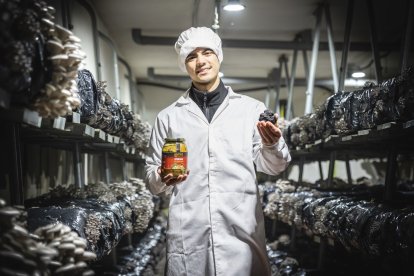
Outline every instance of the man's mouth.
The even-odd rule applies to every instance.
[[[198,70],[195,72],[198,74],[203,74],[207,72],[210,68],[203,68]]]

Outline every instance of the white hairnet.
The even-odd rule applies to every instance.
[[[214,51],[217,56],[220,63],[221,63],[223,59],[223,55],[221,41],[220,37],[209,28],[205,27],[196,27],[198,28],[191,27],[181,33],[175,45],[175,49],[178,55],[178,64],[180,68],[183,72],[186,72],[185,60],[190,53],[198,47],[203,48],[208,48]]]

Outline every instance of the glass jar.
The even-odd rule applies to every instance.
[[[185,138],[165,138],[165,142],[162,149],[162,157],[161,176],[163,177],[170,173],[172,173],[174,177],[185,174],[187,171],[187,147],[185,143]]]

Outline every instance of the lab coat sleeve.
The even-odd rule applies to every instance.
[[[274,145],[268,146],[262,144],[262,141],[258,130],[256,124],[254,124],[253,139],[253,156],[254,162],[256,166],[257,171],[263,172],[270,175],[276,175],[284,171],[287,167],[291,159],[290,153],[283,137],[280,138],[278,142]],[[266,109],[264,104],[260,103],[257,107],[257,120],[260,114]]]
[[[157,171],[161,165],[162,153],[162,149],[164,142],[164,140],[167,136],[167,129],[160,118],[158,116],[153,127],[151,134],[149,145],[148,154],[146,158],[145,173],[145,182],[149,190],[154,194],[158,194],[162,192],[171,190],[173,188],[166,185],[161,181],[161,177]]]

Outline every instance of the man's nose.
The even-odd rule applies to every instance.
[[[197,64],[204,64],[206,59],[205,60],[205,56],[203,55],[198,55],[196,60],[197,62]]]

